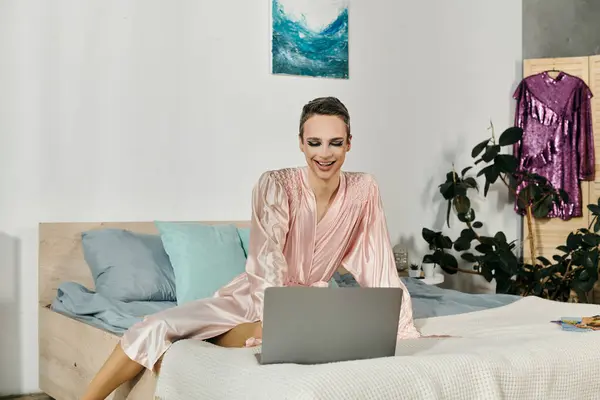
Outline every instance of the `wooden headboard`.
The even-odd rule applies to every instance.
[[[39,223],[39,230],[38,292],[40,305],[45,306],[51,303],[55,297],[58,286],[63,282],[70,281],[79,283],[90,289],[94,288],[92,277],[84,258],[81,243],[81,233],[92,229],[119,228],[141,233],[159,233],[153,222],[92,222],[88,223],[82,222],[76,223]],[[228,222],[222,221],[220,222],[200,222],[206,224],[233,224],[239,227],[247,227],[251,224],[247,221]]]

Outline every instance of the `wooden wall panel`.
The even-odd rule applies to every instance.
[[[600,55],[596,56],[589,57],[589,82],[588,84],[594,96],[592,99],[592,118],[595,141],[595,146],[596,152],[595,156],[596,172],[595,181],[592,186],[590,196],[590,201],[596,204],[600,195]]]
[[[562,71],[581,78],[589,85],[589,57],[569,57],[567,58],[554,58],[532,59],[524,60],[524,77],[525,77],[546,71],[554,69],[557,71]]]
[[[595,141],[595,160],[596,168],[595,181],[590,184],[590,202],[597,203],[600,196],[600,55],[589,57],[589,82],[588,84],[594,96],[592,99],[592,118]],[[594,290],[592,301],[597,304],[600,303],[600,283],[597,283]]]

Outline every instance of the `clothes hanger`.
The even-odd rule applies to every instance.
[[[560,74],[565,72],[558,70],[557,70],[555,66],[553,66],[551,70],[547,70],[545,71],[547,75],[554,79],[558,77],[559,75]]]

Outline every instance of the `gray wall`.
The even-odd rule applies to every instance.
[[[586,56],[600,54],[600,0],[523,0],[523,55],[524,59],[533,58],[540,58]]]

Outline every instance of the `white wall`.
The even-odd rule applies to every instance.
[[[499,128],[510,125],[513,105],[510,96],[521,75],[521,1],[441,0],[427,2],[387,0],[353,1],[351,12],[351,77],[348,81],[272,76],[269,72],[269,1],[85,1],[52,1],[1,0],[0,13],[0,394],[37,390],[37,223],[41,221],[174,220],[236,220],[249,218],[250,189],[263,170],[303,163],[295,139],[300,107],[309,99],[323,95],[338,95],[351,109],[355,141],[346,169],[372,171],[380,180],[392,238],[414,244],[416,260],[424,249],[419,230],[424,226],[441,228],[442,217],[437,189],[452,162],[468,163],[471,146],[485,137],[490,117]],[[516,235],[517,219],[510,209],[494,201],[479,210],[494,227]],[[467,281],[453,285],[471,291]]]

